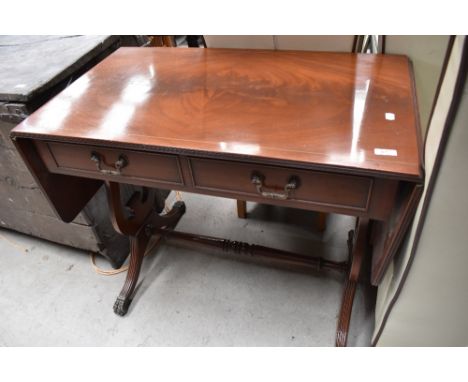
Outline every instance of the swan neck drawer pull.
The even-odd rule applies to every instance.
[[[286,200],[290,198],[292,191],[299,187],[299,178],[295,176],[290,177],[288,183],[284,187],[283,192],[279,192],[274,189],[268,189],[264,183],[265,177],[261,174],[257,172],[253,172],[251,178],[251,183],[255,185],[258,193],[263,197],[271,199]]]
[[[102,159],[100,154],[96,152],[92,152],[91,155],[90,159],[96,163],[96,167],[99,172],[103,174],[110,175],[121,175],[121,170],[128,165],[128,160],[123,154],[119,155],[118,160],[114,163],[113,168],[114,166],[114,170],[107,169],[103,169],[101,165],[101,163],[106,161],[102,160]]]

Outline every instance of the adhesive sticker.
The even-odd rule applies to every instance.
[[[394,121],[395,119],[395,114],[393,113],[385,113],[385,119],[390,121]]]
[[[393,149],[386,149],[380,148],[376,148],[374,149],[374,153],[375,155],[386,156],[397,156],[397,150]]]

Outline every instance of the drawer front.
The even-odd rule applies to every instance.
[[[338,209],[355,210],[365,212],[368,208],[373,182],[372,178],[306,170],[299,170],[287,168],[195,158],[191,158],[190,163],[192,178],[195,189],[217,192],[227,191],[233,193],[267,200],[271,199],[288,201],[300,204],[321,205]]]
[[[178,158],[172,155],[156,154],[127,150],[111,149],[99,147],[51,142],[36,142],[37,148],[50,171],[59,173],[125,182],[130,183],[135,182],[135,184],[149,182],[166,183],[176,185],[183,184]]]

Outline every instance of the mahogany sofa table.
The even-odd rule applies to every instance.
[[[350,240],[351,258],[337,330],[336,344],[345,346],[354,296],[364,254],[372,253],[371,283],[377,286],[388,264],[401,242],[421,193],[423,177],[418,116],[411,64],[405,56],[253,50],[152,48],[121,48],[107,58],[17,126],[10,134],[17,148],[59,217],[67,222],[72,221],[102,184],[106,184],[113,223],[117,230],[131,239],[131,257],[126,282],[114,306],[114,311],[122,316],[126,313],[136,285],[144,253],[151,236],[173,228],[185,210],[183,203],[177,202],[170,213],[156,214],[151,187],[178,190],[318,211],[357,216],[356,229]],[[143,187],[126,205],[122,206],[119,189],[122,182]],[[239,251],[265,248],[236,242],[222,241],[221,246],[229,245]],[[292,256],[290,262],[300,262],[305,260]]]

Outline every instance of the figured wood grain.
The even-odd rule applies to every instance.
[[[290,162],[391,176],[417,181],[422,177],[418,138],[417,113],[415,107],[413,81],[409,61],[405,56],[254,50],[153,48],[121,48],[86,74],[16,128],[11,135],[41,139],[51,137],[56,140],[104,145],[109,143],[158,151],[175,150],[182,154],[207,153],[211,156],[233,157]],[[377,155],[375,149],[394,150],[395,155]]]

